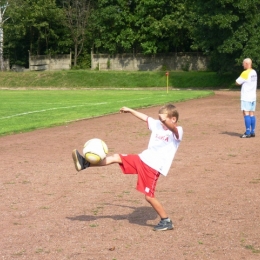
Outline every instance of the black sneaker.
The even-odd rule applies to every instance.
[[[255,133],[251,133],[250,136],[251,137],[255,137]]]
[[[87,161],[86,161],[84,157],[80,155],[80,154],[75,148],[72,152],[72,156],[75,166],[76,170],[79,171],[80,171],[89,167],[90,165],[91,164]]]
[[[155,226],[153,230],[156,231],[161,231],[172,230],[173,228],[173,224],[172,222],[169,218],[165,220],[162,220]]]
[[[239,137],[241,138],[250,138],[251,136],[251,134],[247,135],[248,134],[244,134]]]

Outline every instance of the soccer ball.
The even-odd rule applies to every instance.
[[[95,138],[88,140],[85,144],[83,150],[83,155],[84,155],[86,160],[92,164],[96,164],[98,163],[105,158],[108,152],[108,148],[105,142],[100,139],[96,138]]]

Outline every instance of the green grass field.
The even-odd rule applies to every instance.
[[[214,94],[212,91],[189,91],[183,90],[181,91],[173,90],[168,91],[150,90],[82,90],[0,90],[0,136],[16,133],[31,131],[35,129],[44,128],[65,124],[71,121],[99,116],[118,112],[119,108],[123,106],[138,108],[158,105],[170,102],[178,102],[190,99],[199,98]]]

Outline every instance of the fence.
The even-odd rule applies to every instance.
[[[71,52],[70,54],[52,55],[41,55],[31,56],[29,53],[29,70],[33,71],[46,70],[51,70],[49,71],[58,70],[67,70],[71,69]]]
[[[172,53],[151,55],[149,56],[141,54],[118,54],[114,55],[104,54],[91,54],[91,68],[101,70],[127,70],[134,71],[141,70],[148,71],[165,69],[168,70],[186,70],[184,71],[193,70],[197,71],[202,70],[206,70],[209,62],[209,58],[201,53],[190,53]]]
[[[3,65],[2,67],[1,65],[0,63],[0,68],[1,66],[4,72],[5,71],[9,71],[10,69],[10,64],[9,59],[4,59],[3,61]]]

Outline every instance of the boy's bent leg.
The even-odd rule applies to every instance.
[[[96,165],[97,166],[104,166],[109,165],[115,163],[122,163],[122,162],[121,158],[119,154],[113,154],[115,155],[108,156],[104,158],[101,162]],[[94,164],[93,166],[95,166]]]
[[[152,197],[146,195],[145,198],[151,205],[162,219],[165,218],[167,218],[167,216],[166,212],[161,204],[156,198],[152,198]]]
[[[145,198],[151,205],[155,210],[161,218],[161,221],[155,226],[153,230],[156,231],[164,231],[173,229],[173,225],[172,221],[168,218],[167,214],[160,202],[156,199],[146,195]]]

